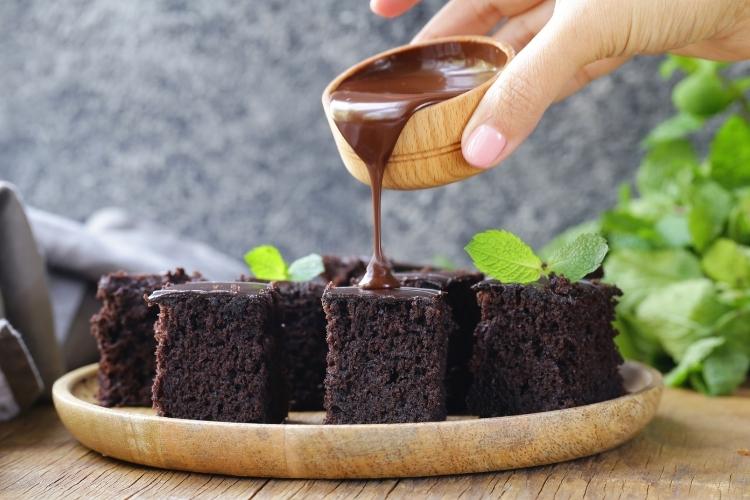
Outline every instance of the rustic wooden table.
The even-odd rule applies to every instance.
[[[356,497],[369,498],[400,497],[491,498],[750,498],[750,389],[732,398],[708,398],[683,390],[667,390],[656,418],[639,437],[615,450],[593,457],[555,465],[505,472],[435,478],[367,481],[333,481],[245,479],[151,469],[106,458],[77,444],[63,427],[51,406],[40,406],[21,418],[0,425],[0,498],[102,497],[107,498],[139,497],[202,498]]]

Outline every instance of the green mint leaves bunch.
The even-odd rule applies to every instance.
[[[508,231],[493,229],[476,234],[465,248],[478,270],[504,283],[531,283],[551,274],[562,275],[572,281],[577,281],[598,269],[608,250],[607,242],[600,235],[591,233],[579,235],[574,239],[558,247],[547,258],[546,263],[521,239]]]
[[[670,55],[660,69],[665,79],[679,73],[684,77],[674,86],[672,97],[677,113],[654,129],[642,143],[646,151],[636,176],[634,193],[630,185],[621,186],[618,204],[595,221],[570,229],[547,246],[550,251],[584,231],[601,231],[612,249],[604,263],[605,279],[618,285],[625,293],[618,305],[616,326],[620,334],[616,339],[623,356],[644,361],[668,372],[666,380],[669,385],[688,385],[709,395],[729,394],[745,380],[750,366],[750,96],[750,76],[731,77],[741,67]],[[708,154],[700,156],[693,144],[709,140]]]
[[[254,248],[244,255],[244,259],[254,277],[259,279],[271,281],[288,281],[301,282],[311,280],[324,272],[323,258],[317,254],[311,254],[295,260],[288,267],[281,253],[276,247],[269,245],[262,245]]]

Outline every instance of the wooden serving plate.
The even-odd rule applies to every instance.
[[[153,410],[145,408],[110,409],[98,406],[94,398],[97,387],[95,363],[78,369],[60,378],[53,386],[54,404],[64,425],[81,444],[105,455],[127,461],[160,468],[243,476],[297,478],[365,478],[430,476],[503,470],[554,463],[591,455],[613,448],[629,440],[647,425],[655,415],[662,391],[662,377],[656,370],[636,362],[627,362],[621,368],[628,394],[614,400],[568,409],[534,414],[495,418],[451,417],[448,421],[410,424],[322,425],[322,413],[291,413],[287,424],[245,424],[173,419],[155,416]]]

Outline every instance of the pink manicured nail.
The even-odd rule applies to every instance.
[[[489,168],[495,166],[507,142],[506,138],[498,131],[489,125],[483,124],[476,128],[471,134],[467,140],[463,150],[464,157],[470,164],[478,168]]]

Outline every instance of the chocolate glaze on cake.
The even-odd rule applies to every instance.
[[[612,326],[616,299],[621,293],[618,288],[595,281],[573,283],[561,277],[553,277],[547,281],[527,285],[505,284],[490,280],[475,285],[481,310],[481,319],[475,333],[475,342],[471,366],[473,381],[468,400],[469,411],[482,417],[532,413],[572,407],[615,398],[624,393],[622,380],[617,370],[622,360],[613,341],[616,332]]]
[[[401,287],[394,289],[367,289],[353,286],[347,287],[335,287],[328,290],[328,296],[343,296],[366,297],[372,300],[392,298],[430,298],[442,295],[438,290],[425,288],[407,287]]]
[[[453,321],[449,333],[449,337],[446,378],[447,407],[449,414],[460,414],[466,412],[466,399],[471,380],[469,366],[472,350],[474,330],[479,320],[479,310],[473,286],[485,278],[480,272],[427,270],[425,271],[398,273],[394,274],[403,286],[435,289],[445,292]]]
[[[444,384],[449,313],[443,293],[433,290],[403,288],[396,290],[365,290],[357,287],[327,288],[323,296],[323,306],[326,312],[328,349],[325,404],[327,424],[385,423],[433,421],[443,420],[446,416]]]
[[[201,279],[199,274],[187,275],[182,268],[165,274],[130,274],[118,272],[103,276],[98,284],[97,297],[102,303],[100,311],[91,318],[91,332],[96,339],[100,357],[98,376],[99,386],[97,397],[102,406],[151,406],[151,390],[155,373],[155,355],[154,324],[157,318],[158,311],[147,306],[144,296],[169,284],[175,284]]]
[[[288,394],[282,367],[282,348],[277,313],[277,292],[272,285],[257,283],[200,283],[176,286],[154,292],[149,298],[150,303],[159,305],[159,318],[156,326],[157,352],[157,372],[153,388],[154,406],[160,416],[215,421],[279,423],[287,416]]]

